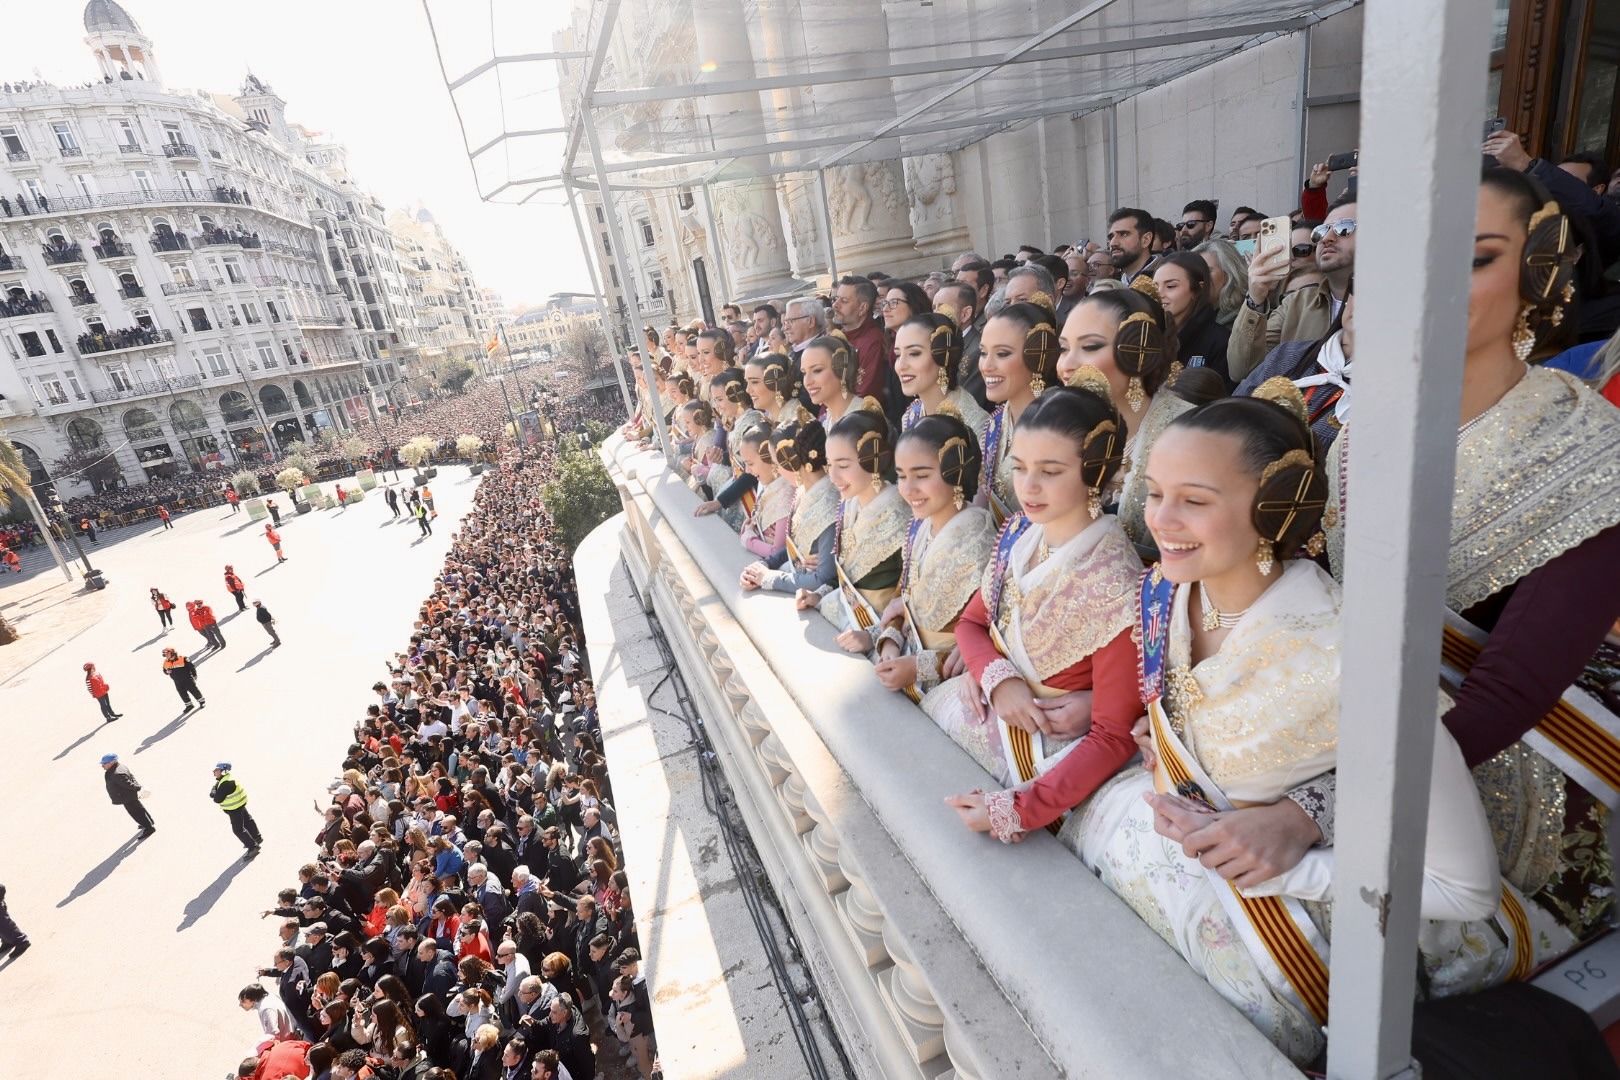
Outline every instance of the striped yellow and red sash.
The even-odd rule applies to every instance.
[[[1298,901],[1275,896],[1247,897],[1229,882],[1212,873],[1210,879],[1230,916],[1235,910],[1244,922],[1235,927],[1248,940],[1258,940],[1302,1005],[1320,1023],[1326,1023],[1328,1012],[1329,973],[1326,957],[1307,935],[1301,923],[1306,917]],[[1196,777],[1182,756],[1181,746],[1166,722],[1159,700],[1148,705],[1157,755],[1170,792],[1195,788],[1207,794],[1213,787],[1206,777]]]
[[[1523,740],[1611,809],[1620,809],[1620,719],[1584,690],[1571,686]],[[1489,636],[1450,610],[1446,612],[1442,641],[1443,680],[1454,687],[1460,686],[1478,659]]]

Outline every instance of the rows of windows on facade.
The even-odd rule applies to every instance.
[[[46,461],[63,455],[67,428],[99,434],[104,423],[121,424],[134,447],[124,456],[131,483],[166,470],[193,471],[221,464],[189,443],[183,425],[150,424],[130,400],[149,394],[185,395],[209,429],[234,438],[233,424],[254,424],[253,438],[269,446],[364,422],[373,409],[406,399],[411,364],[479,350],[493,325],[489,308],[461,257],[426,210],[392,212],[354,184],[341,143],[286,119],[286,103],[251,73],[234,95],[172,90],[164,85],[152,42],[116,0],[89,0],[83,19],[98,78],[74,87],[35,81],[0,82],[0,401],[0,433]],[[266,432],[262,413],[235,407],[226,380],[262,400],[299,403]],[[429,306],[447,310],[450,319],[427,315]]]

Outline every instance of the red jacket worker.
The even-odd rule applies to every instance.
[[[282,554],[281,547],[281,539],[280,534],[276,531],[272,525],[267,524],[265,527],[265,534],[268,540],[276,554],[278,562],[286,562],[286,557]]]
[[[98,673],[93,663],[84,663],[86,689],[97,702],[106,722],[118,719],[122,714],[116,713],[110,703],[109,686],[105,679]]]

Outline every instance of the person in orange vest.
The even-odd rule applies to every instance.
[[[230,505],[233,514],[239,512],[239,496],[233,487],[227,486],[224,493],[227,501]]]
[[[109,684],[97,671],[94,663],[85,663],[83,667],[85,674],[85,683],[88,691],[97,702],[104,717],[104,722],[110,722],[120,718],[122,714],[115,712],[110,702]]]
[[[223,649],[226,645],[211,609],[201,601],[195,600],[187,602],[187,610],[192,626],[205,638],[205,648]]]
[[[224,569],[224,580],[228,591],[232,594],[236,601],[238,611],[246,611],[245,590],[245,585],[235,572],[232,565],[227,564]]]
[[[157,514],[161,521],[164,529],[171,530],[174,528],[171,521],[171,516],[168,510],[160,504],[157,508]]]
[[[346,502],[347,494],[340,483],[335,485],[335,494],[341,510],[346,508]]]
[[[421,491],[421,497],[431,515],[437,517],[434,502],[434,496],[429,486],[424,486]]]
[[[163,652],[163,670],[173,681],[185,707],[184,711],[189,712],[200,705],[207,705],[196,683],[196,669],[192,662],[172,648],[165,648]],[[194,705],[192,697],[197,700]]]
[[[10,548],[5,548],[0,553],[0,561],[3,561],[7,568],[20,574],[22,572],[20,568],[20,559],[16,552]]]
[[[277,557],[278,563],[287,561],[281,549],[281,537],[271,524],[265,525],[265,534]]]
[[[98,544],[97,536],[95,526],[88,517],[82,517],[79,526],[80,532],[88,537],[92,544]]]

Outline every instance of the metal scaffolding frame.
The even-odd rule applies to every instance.
[[[1362,328],[1362,350],[1391,360],[1357,373],[1358,431],[1350,462],[1359,486],[1382,497],[1359,501],[1348,523],[1342,713],[1357,719],[1340,729],[1340,825],[1334,857],[1333,1030],[1327,1070],[1335,1080],[1380,1080],[1417,1075],[1409,1053],[1424,835],[1398,823],[1425,819],[1434,732],[1435,685],[1455,454],[1454,431],[1432,417],[1456,415],[1459,405],[1474,204],[1455,198],[1455,179],[1475,169],[1490,27],[1476,0],[1365,0],[1360,191],[1362,230],[1357,259],[1361,299],[1381,314]],[[683,87],[595,88],[622,0],[603,0],[570,118],[557,175],[507,181],[485,198],[528,184],[595,189],[604,204],[628,303],[639,310],[612,202],[613,190],[699,187],[705,192],[735,160],[796,150],[826,150],[814,161],[777,162],[749,174],[812,173],[825,211],[825,167],[846,160],[872,141],[934,132],[939,126],[914,107],[867,135],[762,141],[717,151],[723,160],[691,179],[646,173],[699,155],[674,155],[648,163],[605,161],[593,112],[600,108],[689,97],[814,85],[822,79],[814,71]],[[1282,33],[1302,31],[1359,1],[1335,0],[1277,27],[1264,20],[1234,25],[1244,42],[1177,73],[1177,77]],[[1132,86],[1061,113],[1104,112],[1110,150],[1106,179],[1110,204],[1120,199],[1117,106],[1148,87]],[[997,62],[1028,64],[1125,48],[1119,43],[1100,42],[1043,51],[1050,30],[1026,39]],[[970,70],[934,103],[972,85],[986,65],[975,57],[883,68],[882,76]],[[1296,158],[1303,170],[1310,39],[1306,32],[1299,41]],[[642,357],[655,421],[668,453],[648,358]],[[826,79],[851,82],[874,77],[870,70],[832,69]],[[1008,127],[1055,113],[1034,108],[1005,118]],[[1106,8],[1112,0],[1093,0],[1065,24]],[[1426,263],[1410,259],[1413,248],[1434,254]],[[1201,42],[1232,36],[1193,32]],[[589,160],[575,167],[582,145]]]

